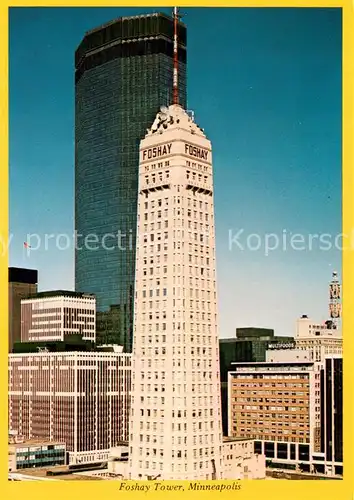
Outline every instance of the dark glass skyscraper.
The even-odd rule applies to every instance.
[[[139,143],[154,119],[160,107],[172,103],[173,53],[173,19],[163,14],[152,14],[118,19],[87,33],[75,53],[75,101],[75,228],[77,232],[77,248],[75,254],[75,290],[96,294],[97,300],[97,341],[103,343],[120,343],[130,352],[132,345],[135,257],[138,187]],[[186,27],[179,22],[179,98],[181,106],[186,107]]]

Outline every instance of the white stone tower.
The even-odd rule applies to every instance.
[[[222,439],[216,285],[212,155],[210,142],[186,111],[178,105],[174,104],[160,111],[140,146],[138,221],[138,245],[136,257],[136,281],[130,433],[130,479],[222,479]]]

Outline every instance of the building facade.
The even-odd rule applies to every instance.
[[[39,352],[35,353],[9,355],[9,430],[16,433],[26,439],[57,441],[64,443],[69,454],[69,463],[74,464],[96,462],[107,460],[109,453],[109,449],[128,439],[128,432],[131,379],[131,354],[117,352],[71,352],[55,353]]]
[[[323,363],[309,361],[309,353],[302,350],[286,350],[268,353],[267,363],[235,363],[233,372],[229,372],[229,427],[231,436],[254,438],[255,452],[266,455],[266,465],[270,468],[301,472],[322,474],[333,478],[343,475],[343,395],[342,358],[335,355],[326,358]]]
[[[33,468],[66,465],[66,447],[64,443],[34,441],[36,440],[19,443],[9,444],[9,457],[12,457],[11,471],[9,466],[9,473],[17,470]]]
[[[21,300],[21,342],[29,342],[62,341],[71,336],[80,336],[83,340],[95,342],[96,320],[96,301],[95,297],[91,295],[68,291],[52,291],[50,292],[40,292],[30,298]]]
[[[220,357],[220,370],[221,384],[222,406],[222,417],[223,435],[229,436],[228,419],[228,373],[232,368],[232,363],[237,362],[259,362],[266,361],[266,351],[271,348],[277,349],[285,346],[290,347],[295,345],[293,337],[278,336],[274,336],[274,330],[270,329],[250,327],[248,328],[236,328],[236,338],[219,339]]]
[[[37,293],[38,274],[37,270],[9,267],[9,288],[8,292],[9,310],[9,337],[8,341],[9,351],[11,353],[15,342],[21,342],[21,299],[33,294]]]
[[[161,110],[140,146],[140,161],[138,219],[138,231],[139,245],[137,249],[132,404],[130,427],[130,479],[157,477],[161,479],[209,479],[222,477],[222,441],[216,289],[213,184],[211,143],[189,115],[177,104]]]
[[[296,348],[310,352],[311,360],[318,362],[323,362],[327,356],[336,355],[342,356],[343,342],[341,329],[337,328],[332,328],[331,321],[327,321],[322,324],[316,323],[306,316],[303,316],[297,320],[295,340]]]
[[[324,468],[323,472],[330,475],[343,475],[343,358],[337,355],[327,356],[324,362],[321,372],[321,427],[324,431],[321,435],[321,451],[324,456]]]
[[[171,103],[173,62],[173,19],[163,14],[149,14],[140,16],[120,18],[86,33],[75,54],[75,225],[77,235],[77,249],[75,255],[75,290],[93,293],[97,296],[97,310],[112,315],[110,320],[104,317],[97,332],[97,342],[123,344],[126,352],[132,352],[135,258],[138,190],[139,145],[160,107]],[[179,82],[179,97],[182,105],[186,106],[186,27],[180,22],[178,26]],[[90,234],[97,239],[92,250],[93,245],[84,240]]]
[[[240,479],[238,480],[255,479],[265,479],[266,473],[265,460],[265,456],[261,454],[255,453],[254,446],[254,440],[246,438],[230,438],[224,437],[222,446],[223,456],[223,479],[227,480]]]
[[[314,453],[320,451],[320,375],[319,366],[313,362],[303,361],[275,361],[258,363],[234,363],[234,371],[229,372],[229,423],[230,437],[246,437],[255,439],[255,451],[266,456],[268,467],[299,469],[310,472]]]

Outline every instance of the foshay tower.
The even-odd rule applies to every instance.
[[[212,154],[210,142],[202,130],[174,98],[174,103],[167,108],[162,108],[140,145],[138,212],[136,267],[131,416],[130,423],[130,479],[218,479],[222,477],[221,449],[222,438],[216,289]],[[175,65],[174,86],[177,87],[177,73]]]

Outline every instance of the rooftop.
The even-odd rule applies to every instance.
[[[33,269],[20,268],[14,267],[8,267],[8,279],[9,283],[35,284],[37,284],[38,280],[38,271]]]
[[[21,469],[16,471],[16,473],[26,476],[41,477],[41,478],[46,477],[52,480],[102,480],[102,478],[95,476],[85,476],[73,473],[53,475],[47,475],[47,472],[50,471],[58,472],[67,470],[67,466],[53,466],[55,467],[35,468]]]
[[[300,365],[309,366],[313,365],[315,363],[312,361],[307,361],[295,360],[293,361],[275,361],[269,362],[271,361],[253,362],[231,362],[231,365],[236,365],[240,367],[250,367],[254,366],[259,368],[266,367],[272,367],[287,366],[291,365],[298,366]]]
[[[135,19],[156,17],[160,16],[168,19],[171,20],[171,16],[168,16],[167,14],[159,12],[154,12],[156,13],[151,13],[143,14],[132,16],[125,16],[117,18],[114,19],[97,27],[90,30],[86,31],[85,36],[86,36],[104,29],[114,24],[125,21],[130,21]],[[179,21],[180,24],[183,24],[180,20]]]
[[[158,112],[154,121],[150,129],[147,130],[146,137],[159,133],[162,134],[166,131],[173,129],[183,129],[197,136],[205,138],[206,137],[203,129],[198,126],[193,119],[181,105],[173,104],[168,107],[162,107],[160,111]]]
[[[33,294],[27,297],[27,299],[34,299],[47,298],[62,297],[83,298],[89,298],[94,299],[95,295],[87,293],[71,291],[63,290],[52,290],[50,291],[44,291]]]
[[[124,358],[131,358],[132,354],[123,352],[107,351],[102,350],[100,351],[47,351],[12,353],[9,354],[9,359],[18,358],[25,358],[27,357],[36,358],[40,356],[50,356],[51,358],[58,357],[63,357],[67,358],[72,357],[77,357],[83,360],[90,358],[109,359],[113,359],[118,356]]]
[[[223,436],[223,443],[236,442],[252,441],[254,440],[253,438],[245,437],[231,437]]]
[[[63,445],[65,445],[65,442],[55,441],[41,440],[31,439],[32,440],[28,440],[20,442],[13,442],[9,443],[9,446],[18,448],[19,447],[42,446]]]

